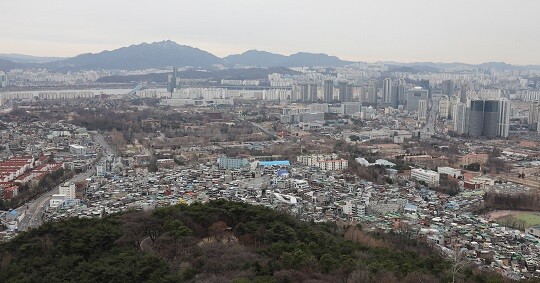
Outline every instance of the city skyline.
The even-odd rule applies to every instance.
[[[439,1],[411,0],[406,3],[390,1],[369,1],[361,3],[341,1],[330,6],[323,1],[260,1],[256,3],[240,0],[213,3],[209,1],[162,1],[158,3],[140,1],[134,6],[132,2],[118,1],[112,3],[101,1],[74,3],[56,0],[43,3],[34,0],[23,3],[10,2],[4,5],[4,18],[11,28],[6,29],[0,42],[0,53],[14,53],[38,56],[52,56],[69,57],[85,53],[96,53],[129,45],[170,39],[182,44],[199,48],[221,57],[254,49],[287,55],[298,52],[324,53],[337,56],[344,60],[371,62],[382,61],[419,62],[423,61],[477,63],[499,61],[519,65],[540,64],[540,56],[534,51],[540,47],[540,40],[531,35],[531,27],[535,26],[534,12],[540,8],[540,2],[525,0],[517,4],[504,1]]]

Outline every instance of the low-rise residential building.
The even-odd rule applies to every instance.
[[[300,156],[297,157],[297,161],[305,165],[311,166],[318,167],[326,171],[337,171],[346,169],[348,166],[348,161],[344,159],[337,159],[338,156],[335,154],[329,154],[325,155],[321,154],[316,155]]]
[[[452,177],[457,178],[461,177],[462,175],[461,170],[450,167],[439,167],[438,166],[437,171],[439,174],[445,174]]]
[[[305,165],[312,166],[314,166],[315,163],[320,160],[328,160],[337,159],[337,155],[335,154],[315,154],[311,155],[297,156],[297,162],[299,162]]]
[[[348,168],[348,161],[344,159],[339,159],[335,160],[320,160],[316,162],[315,162],[314,166],[321,168],[322,170],[329,171],[339,171]]]
[[[460,164],[460,166],[466,166],[473,163],[477,163],[481,165],[485,164],[487,161],[489,157],[487,153],[470,153],[461,157]]]
[[[436,172],[431,170],[427,170],[416,168],[415,169],[411,169],[411,178],[415,180],[422,181],[426,183],[430,186],[435,187],[439,186],[439,181],[440,177],[439,173]]]
[[[50,201],[49,199],[49,206],[52,208],[56,208],[64,204],[64,203],[66,199],[66,195],[62,194],[54,194],[51,197]]]
[[[72,154],[77,155],[86,155],[87,151],[87,147],[75,144],[71,144],[70,146],[69,144],[69,149]]]
[[[65,200],[74,200],[76,191],[75,188],[75,184],[66,182],[66,183],[61,184],[59,187],[59,194],[62,194],[66,196]]]
[[[218,158],[218,163],[221,168],[232,169],[236,169],[245,167],[249,166],[249,162],[247,159],[237,158],[232,158],[225,156],[220,156],[222,157]]]
[[[535,225],[537,226],[533,226],[527,229],[527,231],[528,233],[537,237],[540,238],[540,225]]]
[[[412,163],[421,161],[430,160],[433,158],[431,155],[413,155],[411,156],[404,156],[404,158],[403,158],[405,162],[410,162]]]

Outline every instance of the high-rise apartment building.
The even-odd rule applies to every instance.
[[[339,82],[338,86],[339,96],[338,100],[341,102],[350,102],[352,101],[353,93],[353,89],[352,85],[351,85],[346,82]]]
[[[385,78],[383,81],[383,102],[386,103],[391,103],[392,97],[392,82],[390,78]]]
[[[425,120],[427,117],[427,100],[424,100],[422,99],[418,101],[418,119],[423,120]]]
[[[296,99],[292,99],[295,100],[305,102],[309,101],[309,86],[307,83],[303,83],[298,85],[297,91],[295,91],[296,95]]]
[[[455,85],[453,81],[451,80],[446,80],[442,82],[442,94],[448,97],[450,97],[454,95],[454,91]]]
[[[443,96],[439,101],[438,113],[438,117],[444,119],[448,119],[448,118],[450,115],[450,101],[448,97],[447,96]]]
[[[468,86],[465,84],[461,86],[460,95],[460,103],[466,103],[467,100],[467,96]]]
[[[529,114],[528,121],[529,129],[532,130],[540,132],[540,104],[539,102],[535,102],[529,106]]]
[[[430,85],[430,81],[428,80],[422,79],[424,80],[420,80],[419,85],[422,88],[426,90],[427,90],[428,99],[431,100],[432,98],[432,90]]]
[[[309,101],[314,102],[318,100],[318,85],[316,83],[312,83],[310,84],[309,85]]]
[[[334,85],[332,80],[325,80],[323,85],[324,93],[324,101],[326,102],[330,102],[334,100],[333,95],[333,93]]]
[[[405,81],[403,78],[399,78],[401,79],[398,79],[397,84],[396,91],[397,89],[397,105],[405,105],[406,99],[406,90]]]
[[[510,109],[510,101],[506,100],[472,100],[465,114],[461,110],[462,104],[459,104],[456,109],[456,118],[455,128],[456,132],[461,133],[462,128],[464,133],[468,133],[470,136],[477,137],[481,136],[491,138],[498,136],[503,137],[508,137],[509,133]],[[466,123],[462,123],[464,119]]]
[[[407,94],[407,103],[406,101],[407,107],[407,111],[411,112],[418,111],[419,100],[428,100],[428,90],[424,89],[420,87],[416,87],[414,88],[409,90]]]
[[[511,108],[511,102],[508,100],[504,99],[499,101],[498,125],[498,128],[497,135],[501,137],[508,137],[509,135],[510,124]]]
[[[167,87],[167,91],[171,93],[172,94],[179,85],[179,76],[178,69],[177,67],[173,67],[173,71],[172,75],[168,75]]]
[[[377,86],[376,82],[370,82],[370,83],[367,88],[366,97],[365,102],[373,104],[376,104],[377,102]]]
[[[468,132],[468,122],[469,114],[467,106],[465,103],[460,103],[455,106],[453,111],[454,121],[454,131],[459,134],[467,134]]]

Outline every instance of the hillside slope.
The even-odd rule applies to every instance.
[[[318,224],[301,222],[288,215],[264,207],[221,201],[215,201],[204,205],[178,206],[157,209],[153,212],[133,212],[109,216],[100,220],[73,219],[57,223],[48,223],[37,229],[22,234],[10,242],[0,245],[0,282],[176,282],[446,282],[451,281],[453,275],[468,282],[502,282],[503,278],[463,268],[458,274],[450,272],[450,264],[442,259],[425,245],[398,234],[371,235],[356,227],[341,228],[332,224]]]

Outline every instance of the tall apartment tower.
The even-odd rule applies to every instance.
[[[383,102],[386,103],[391,103],[392,91],[392,83],[390,78],[385,78],[383,81]]]
[[[167,88],[168,92],[173,93],[175,89],[179,86],[179,74],[178,69],[177,67],[173,67],[173,71],[172,75],[168,75]]]
[[[467,84],[463,84],[462,86],[461,84],[460,97],[460,103],[466,103],[467,99],[467,93],[468,89],[469,89]]]
[[[448,96],[446,97],[450,97],[453,96],[454,92],[455,86],[454,82],[451,80],[446,80],[442,82],[442,94]]]
[[[298,85],[299,87],[298,95],[295,100],[299,100],[303,102],[308,102],[309,100],[309,86],[307,83],[303,83]]]
[[[421,99],[418,102],[418,119],[421,120],[425,120],[427,117],[427,100]]]
[[[368,89],[368,93],[367,98],[368,98],[368,102],[376,104],[377,102],[377,86],[376,82],[370,82]]]
[[[403,78],[399,78],[397,82],[397,88],[396,86],[397,92],[397,105],[405,105],[406,99],[406,94],[405,81]]]
[[[509,131],[511,104],[509,100],[472,100],[469,112],[469,121],[468,134],[474,137],[478,137],[482,136],[492,138],[497,136],[504,137],[508,137]]]
[[[419,81],[419,86],[424,89],[427,90],[428,98],[428,100],[431,100],[432,98],[432,90],[430,85],[430,81],[428,80],[423,79]]]
[[[314,102],[316,102],[318,99],[318,85],[316,83],[313,83],[309,84],[309,101]]]
[[[391,95],[390,104],[392,107],[397,109],[399,105],[399,87],[401,86],[393,86],[391,91]]]
[[[478,137],[482,136],[484,125],[483,127],[484,119],[484,100],[472,100],[469,110],[469,121],[468,134],[474,137]]]
[[[324,100],[325,102],[329,102],[333,101],[333,91],[334,85],[332,80],[325,80],[323,85],[324,93]]]
[[[419,100],[428,100],[428,90],[424,89],[420,87],[416,87],[414,88],[409,90],[407,94],[407,103],[406,101],[407,106],[406,110],[410,112],[418,111]]]
[[[468,120],[469,112],[466,104],[464,103],[460,103],[455,106],[453,111],[454,121],[454,131],[459,134],[467,134],[468,132],[468,124],[469,126]]]
[[[530,130],[536,131],[540,133],[540,104],[539,102],[535,102],[529,106],[529,110],[528,125]]]
[[[504,99],[499,101],[498,126],[498,130],[497,132],[498,136],[502,137],[506,137],[505,138],[509,136],[510,121],[511,111],[511,102],[508,100]]]
[[[339,99],[337,99],[341,102],[350,102],[352,101],[353,93],[353,89],[352,85],[351,85],[346,82],[339,82],[338,86],[339,94]]]
[[[450,111],[451,107],[449,98],[445,96],[444,96],[440,98],[438,108],[438,117],[443,119],[447,119],[451,116]]]
[[[500,110],[501,102],[494,100],[484,100],[484,114],[483,131],[482,135],[486,137],[491,138],[495,137],[499,135],[499,132],[498,125],[499,127],[501,108]]]

